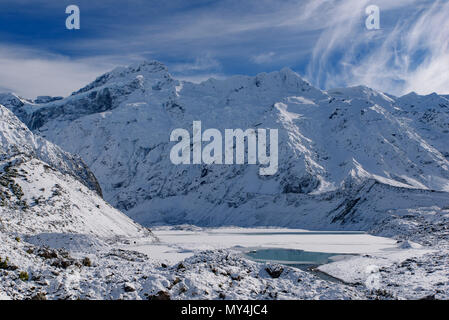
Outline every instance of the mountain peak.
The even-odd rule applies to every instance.
[[[158,61],[154,60],[145,60],[138,62],[134,63],[127,66],[120,66],[115,68],[111,71],[99,77],[100,78],[106,75],[110,78],[121,78],[126,77],[130,75],[141,75],[159,73],[168,73],[168,68],[162,63]]]
[[[172,222],[227,223],[291,223],[304,221],[294,217],[298,211],[311,209],[309,205],[298,207],[305,198],[309,204],[319,201],[319,207],[324,202],[315,195],[336,192],[316,214],[344,211],[345,202],[356,198],[359,187],[372,180],[394,187],[444,191],[449,191],[449,150],[447,144],[447,98],[415,97],[406,108],[400,100],[364,86],[335,89],[325,92],[311,86],[296,73],[289,68],[253,76],[236,76],[221,80],[209,80],[198,84],[173,80],[164,65],[156,61],[146,61],[129,66],[117,68],[105,74],[83,89],[83,93],[43,105],[29,105],[32,112],[21,117],[30,129],[69,151],[82,157],[95,173],[103,187],[105,198],[118,208],[146,223]],[[169,136],[174,128],[188,128],[195,120],[202,121],[204,128],[242,128],[274,129],[279,131],[279,170],[274,176],[261,179],[253,166],[173,166],[169,158],[170,147]],[[257,215],[241,221],[238,213],[257,207],[261,201],[272,203],[262,212],[255,210]],[[280,205],[286,214],[282,222],[272,209]],[[297,196],[298,206],[292,206],[290,200]],[[210,207],[219,214],[209,217]],[[414,108],[419,104],[429,108]],[[190,203],[186,208],[179,203]]]
[[[0,93],[0,104],[17,108],[23,106],[26,101],[15,94],[11,92],[6,92],[8,93]]]
[[[305,81],[298,73],[294,72],[291,68],[287,67],[284,67],[278,72],[283,75],[292,77],[296,78],[300,78],[301,80]]]
[[[298,74],[288,67],[285,67],[281,69],[281,70],[268,73],[263,72],[258,74],[255,76],[256,80],[259,79],[266,79],[264,78],[276,80],[281,80],[288,83],[292,82],[310,85],[307,81]]]
[[[162,63],[156,60],[142,60],[142,61],[132,64],[125,68],[128,69],[135,71],[133,72],[138,72],[142,70],[145,70],[155,72],[165,70],[163,71],[168,71],[167,67]]]
[[[164,79],[171,78],[165,65],[155,60],[147,61],[145,60],[140,62],[132,64],[128,66],[123,66],[117,67],[111,71],[100,76],[91,83],[72,94],[73,95],[89,91],[92,89],[104,86],[108,84],[112,84],[125,85],[143,78],[158,79]]]

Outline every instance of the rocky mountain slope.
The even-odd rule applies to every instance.
[[[346,88],[322,91],[313,87],[289,69],[253,77],[238,76],[225,80],[210,80],[197,84],[173,79],[164,65],[153,61],[113,70],[66,98],[43,103],[31,102],[10,94],[0,95],[0,101],[13,111],[36,133],[84,159],[99,180],[106,200],[142,224],[167,223],[191,223],[205,226],[232,224],[245,226],[268,225],[328,229],[358,229],[371,230],[388,220],[391,225],[401,214],[422,208],[439,211],[449,205],[449,166],[447,144],[449,126],[448,97],[435,95],[423,96],[412,94],[398,98],[364,87]],[[260,176],[256,165],[173,165],[168,156],[174,143],[169,141],[171,131],[177,127],[191,131],[193,120],[201,120],[203,128],[229,129],[274,128],[279,130],[279,169],[274,176]]]
[[[42,138],[35,135],[7,109],[0,105],[0,192],[1,227],[4,232],[29,235],[36,235],[42,233],[71,233],[88,235],[107,240],[118,237],[141,237],[149,235],[149,231],[135,223],[126,216],[106,203],[100,196],[101,192],[95,177],[89,170],[79,157],[75,157]]]
[[[286,267],[274,278],[267,270],[279,267],[255,263],[225,251],[200,253],[180,263],[168,266],[159,262],[153,257],[128,249],[129,244],[144,243],[157,250],[157,240],[149,230],[142,227],[104,201],[95,188],[89,190],[90,182],[96,180],[81,161],[42,138],[36,136],[8,110],[0,104],[0,300],[9,299],[173,299],[223,298],[281,299],[361,299],[364,295],[351,287],[339,284],[331,287],[324,281],[303,271]],[[304,285],[297,286],[299,278]]]

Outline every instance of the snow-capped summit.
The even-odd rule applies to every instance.
[[[12,93],[0,93],[0,104],[5,105],[6,105],[10,108],[14,107],[17,108],[23,106],[23,105],[28,102],[24,99],[17,96],[16,94]]]
[[[50,102],[46,103],[41,99],[35,103],[18,97],[12,94],[0,94],[0,103],[11,109],[30,129],[34,130],[43,126],[46,122],[58,118],[58,121],[72,121],[87,115],[110,110],[117,108],[120,104],[126,100],[141,100],[143,96],[149,95],[159,91],[163,92],[167,90],[174,92],[174,81],[169,74],[166,67],[159,62],[151,61],[149,62],[144,62],[127,67],[119,67],[110,72],[104,74],[91,83],[64,99],[45,97]]]
[[[158,61],[142,61],[142,62],[133,64],[127,67],[118,67],[113,70],[102,75],[93,82],[71,94],[74,95],[89,91],[95,88],[113,86],[117,85],[124,86],[142,86],[144,80],[153,79],[169,79],[170,77],[167,67]]]
[[[398,98],[363,86],[323,91],[315,88],[290,69],[250,76],[236,76],[223,80],[211,79],[198,84],[175,80],[159,62],[145,62],[134,66],[118,68],[104,75],[67,98],[34,107],[26,103],[20,108],[9,106],[35,132],[83,158],[99,180],[107,200],[141,223],[192,223],[206,225],[236,224],[243,225],[275,225],[317,228],[364,228],[393,214],[388,208],[380,206],[375,199],[386,192],[398,210],[408,210],[427,203],[444,204],[446,197],[433,192],[449,192],[449,165],[445,141],[449,138],[449,132],[445,129],[448,113],[444,108],[446,97],[441,96]],[[225,129],[271,128],[279,130],[279,170],[274,176],[259,177],[257,165],[173,165],[168,158],[173,144],[169,140],[171,131],[176,128],[192,129],[192,121],[200,120],[204,130],[208,128]],[[423,104],[420,112],[409,111],[410,99]],[[425,120],[434,122],[427,130],[418,124]],[[422,194],[421,201],[413,201],[417,191]]]

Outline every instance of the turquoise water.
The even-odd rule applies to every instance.
[[[265,249],[258,249],[245,252],[245,256],[252,260],[259,262],[273,262],[286,265],[306,271],[314,274],[320,278],[332,282],[343,283],[341,280],[333,277],[316,269],[317,266],[339,260],[355,256],[354,254],[327,253],[321,252],[313,252],[301,250],[276,248],[267,248]]]
[[[320,278],[331,281],[338,281],[338,280],[315,269],[317,266],[339,260],[355,256],[354,254],[327,253],[321,252],[313,252],[301,250],[276,248],[266,248],[264,249],[257,249],[244,252],[245,256],[252,260],[260,262],[273,262],[286,265],[316,274]]]
[[[247,256],[253,260],[260,261],[267,261],[278,262],[283,264],[312,265],[318,265],[325,264],[331,262],[331,257],[340,255],[336,253],[310,252],[301,250],[289,249],[271,248],[273,249],[263,249],[253,250],[245,253]]]

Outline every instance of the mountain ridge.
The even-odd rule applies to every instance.
[[[449,151],[445,142],[449,136],[449,114],[446,109],[446,97],[437,95],[396,97],[362,86],[323,91],[315,88],[290,69],[285,68],[278,72],[262,73],[254,77],[238,76],[223,80],[210,79],[198,84],[173,79],[163,64],[154,61],[115,69],[65,98],[35,107],[26,103],[18,107],[12,103],[8,106],[35,132],[83,158],[98,178],[108,201],[142,223],[191,223],[203,225],[244,224],[246,215],[260,218],[247,219],[256,225],[274,224],[301,226],[315,224],[315,228],[351,228],[350,224],[339,225],[334,218],[345,212],[346,204],[358,198],[357,193],[367,181],[377,181],[381,185],[421,190],[431,198],[432,191],[449,192]],[[279,130],[279,172],[271,177],[258,177],[254,166],[216,166],[210,165],[174,166],[169,162],[170,132],[176,128],[184,128],[190,131],[193,120],[201,120],[204,128],[275,128]],[[267,208],[287,217],[275,220]],[[426,119],[432,126],[428,127],[423,123]],[[439,199],[443,208],[446,201]],[[310,211],[317,217],[310,218]]]
[[[69,174],[78,180],[90,189],[94,191],[100,196],[102,196],[102,190],[96,178],[84,162],[79,156],[74,156],[62,150],[57,146],[34,134],[7,109],[0,104],[0,139],[2,143],[0,149],[0,159],[5,160],[20,155],[33,158],[34,157],[42,161],[55,168],[63,174]]]

